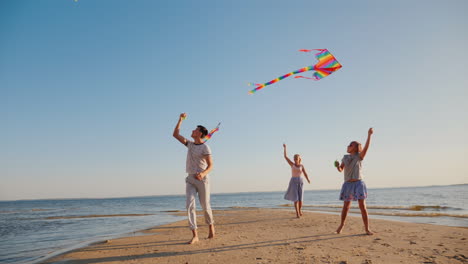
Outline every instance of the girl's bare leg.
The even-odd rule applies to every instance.
[[[299,207],[298,203],[300,202],[296,201],[295,200],[294,204],[296,212],[297,219],[298,218],[300,218]]]
[[[303,215],[302,210],[302,204],[303,202],[302,201],[298,201],[299,213],[300,217],[301,216]]]
[[[345,224],[345,221],[349,210],[351,205],[351,201],[344,201],[344,202],[341,215],[341,223],[337,230],[336,231],[337,234],[340,234]]]
[[[369,229],[369,225],[368,214],[365,201],[364,199],[360,199],[362,200],[358,200],[359,204],[359,209],[360,207],[362,217],[364,224],[366,232],[369,235],[373,235],[373,232]]]

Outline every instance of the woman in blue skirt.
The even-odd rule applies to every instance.
[[[352,201],[358,201],[366,232],[369,236],[373,234],[369,227],[368,215],[365,200],[367,197],[367,189],[362,177],[362,161],[365,157],[370,144],[371,136],[373,133],[373,128],[368,129],[368,136],[363,150],[360,143],[356,141],[352,141],[347,148],[348,155],[344,155],[341,165],[338,161],[334,162],[339,172],[344,171],[344,183],[343,183],[340,195],[340,200],[344,201],[341,217],[341,223],[336,232],[338,234],[340,234],[345,224],[346,217],[350,208]]]
[[[302,215],[302,206],[304,189],[303,188],[303,184],[302,173],[310,185],[310,181],[306,171],[304,167],[301,163],[301,158],[299,154],[294,154],[294,163],[287,157],[287,151],[286,146],[287,145],[283,144],[284,150],[284,157],[288,163],[291,167],[292,171],[292,176],[290,180],[288,188],[285,195],[284,194],[284,199],[289,200],[294,202],[297,218],[300,218]]]

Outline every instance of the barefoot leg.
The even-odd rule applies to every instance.
[[[369,225],[368,214],[365,201],[364,199],[360,199],[362,200],[358,200],[364,225],[365,226],[366,234],[371,235],[373,235],[373,232],[370,230]]]
[[[189,244],[193,244],[199,242],[198,234],[196,229],[195,229],[193,230],[192,231],[192,235],[193,235],[192,239],[187,243]]]
[[[337,230],[336,231],[337,234],[340,234],[345,224],[345,221],[349,210],[351,205],[351,201],[344,201],[344,202],[341,215],[341,223]]]
[[[209,234],[208,239],[213,239],[215,236],[215,230],[214,225],[209,225]]]
[[[302,206],[303,202],[302,201],[298,201],[299,215],[302,216],[303,215],[302,210]]]
[[[294,205],[295,209],[297,218],[300,218],[299,207],[298,203],[300,202],[296,201],[295,200]]]

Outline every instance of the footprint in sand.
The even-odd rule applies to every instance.
[[[461,254],[459,254],[452,257],[453,258],[460,261],[465,262],[468,260],[468,259],[465,255]]]

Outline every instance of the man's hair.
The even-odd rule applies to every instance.
[[[203,126],[202,125],[198,125],[197,127],[202,134],[202,137],[200,138],[204,138],[208,133],[208,130]]]

